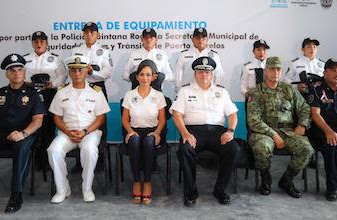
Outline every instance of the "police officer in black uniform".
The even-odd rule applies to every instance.
[[[43,116],[46,112],[43,102],[34,88],[24,83],[25,75],[25,71],[24,66],[26,62],[24,58],[17,54],[10,54],[5,58],[1,64],[1,69],[6,70],[6,75],[9,80],[9,85],[0,89],[0,149],[11,149],[14,153],[13,162],[11,192],[11,196],[9,201],[5,210],[6,213],[10,213],[18,211],[21,207],[22,201],[22,195],[24,179],[28,172],[28,165],[30,150],[33,143],[36,137],[36,131],[42,124]]]
[[[311,137],[314,146],[322,153],[324,160],[326,175],[326,180],[327,190],[325,196],[328,201],[337,201],[337,173],[336,169],[337,163],[337,91],[337,60],[330,59],[325,63],[324,70],[324,81],[321,85],[314,87],[309,90],[308,102],[311,107],[311,116],[313,121],[309,136]]]

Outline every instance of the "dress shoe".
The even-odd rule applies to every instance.
[[[261,195],[265,195],[265,196],[269,195],[271,191],[271,187],[270,185],[265,183],[261,183],[260,188],[260,193]]]
[[[221,193],[214,191],[213,194],[216,199],[217,197],[218,202],[221,204],[226,205],[230,203],[230,197],[229,195],[225,193]]]
[[[66,198],[70,196],[71,192],[71,190],[69,186],[66,191],[62,192],[57,192],[53,197],[51,200],[51,203],[57,204],[63,202],[65,199]]]
[[[5,213],[14,213],[21,209],[21,205],[23,201],[22,198],[22,193],[13,193],[11,196],[5,209]]]
[[[92,190],[88,190],[90,191],[83,192],[83,200],[86,202],[94,202],[95,200],[95,195]]]
[[[184,205],[187,207],[191,207],[196,205],[196,199],[193,197],[189,197],[185,196],[184,201]]]
[[[294,198],[300,198],[301,196],[301,192],[296,189],[292,181],[288,182],[285,181],[281,179],[278,184],[281,189],[285,191],[288,195]]]
[[[336,201],[337,199],[337,191],[327,191],[325,194],[325,196],[328,201]]]

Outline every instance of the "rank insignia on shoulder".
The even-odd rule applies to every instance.
[[[23,55],[23,57],[30,55],[30,53],[26,53],[28,54]]]
[[[51,53],[52,55],[58,57],[60,55],[53,53]]]
[[[109,46],[107,45],[102,45],[101,47],[104,49],[108,50],[109,48]]]
[[[218,52],[212,49],[211,51],[214,53],[218,53]]]
[[[67,86],[69,83],[67,83],[60,85],[58,88],[58,90],[60,90]]]
[[[189,83],[182,85],[182,87],[185,87],[190,85],[190,83]]]
[[[182,49],[181,53],[186,52],[189,50],[187,49],[183,50]]]
[[[103,91],[102,90],[102,88],[100,86],[94,85],[91,87],[97,92]]]
[[[251,63],[251,61],[250,61],[246,63],[244,63],[244,67],[245,66]]]
[[[298,58],[294,58],[296,59],[291,60],[291,62],[294,62],[300,59]]]
[[[221,88],[225,88],[225,87],[219,84],[216,85],[216,86]]]

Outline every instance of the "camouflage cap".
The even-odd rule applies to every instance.
[[[281,59],[278,57],[269,57],[268,59],[267,57],[266,64],[266,68],[281,68],[282,66]]]

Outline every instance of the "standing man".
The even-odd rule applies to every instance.
[[[248,62],[244,64],[241,76],[241,82],[240,86],[242,95],[247,98],[247,92],[251,89],[255,88],[257,84],[262,83],[263,79],[263,70],[265,67],[265,61],[267,54],[267,50],[271,48],[268,45],[265,41],[261,39],[254,42],[253,47],[254,60]]]
[[[164,80],[167,81],[173,81],[173,74],[169,62],[167,54],[164,50],[156,49],[156,45],[158,41],[157,34],[155,30],[151,28],[143,29],[141,40],[143,44],[143,48],[132,52],[125,67],[124,72],[122,78],[127,81],[132,81],[132,90],[138,85],[138,80],[131,80],[135,78],[135,73],[141,61],[148,59],[152,60],[156,64],[157,72],[162,74],[157,75],[155,79],[152,84],[153,87],[161,91],[161,84]]]
[[[216,67],[215,61],[209,57],[199,57],[193,62],[192,67],[195,72],[195,82],[189,85],[183,86],[179,92],[176,100],[173,104],[170,110],[173,114],[173,118],[176,126],[180,132],[181,136],[178,154],[179,161],[183,171],[184,179],[184,202],[185,206],[191,206],[195,205],[198,194],[196,183],[196,162],[198,153],[204,150],[208,150],[216,153],[219,157],[219,164],[218,175],[213,194],[220,204],[230,204],[230,197],[225,192],[228,184],[240,150],[239,145],[233,140],[234,136],[234,132],[237,125],[237,108],[231,100],[227,91],[221,86],[213,84],[213,72]],[[228,119],[228,128],[224,128],[225,120],[226,116]]]
[[[82,175],[83,180],[82,185],[83,200],[86,202],[92,202],[96,199],[92,189],[92,184],[94,176],[94,172],[98,157],[98,147],[103,132],[97,128],[105,123],[105,114],[110,111],[108,104],[100,87],[93,85],[89,85],[86,79],[90,68],[90,59],[82,56],[72,56],[66,60],[69,70],[69,74],[72,81],[69,85],[59,90],[53,100],[49,109],[54,115],[54,119],[56,126],[59,130],[59,134],[53,141],[47,151],[50,165],[54,173],[54,177],[56,185],[56,192],[51,201],[53,203],[61,203],[71,192],[67,177],[67,171],[65,159],[66,153],[78,147],[80,148],[80,154],[81,164],[83,168]]]
[[[187,50],[183,50],[180,55],[177,62],[175,69],[175,85],[177,93],[181,87],[186,84],[194,82],[194,74],[191,68],[191,65],[194,60],[202,56],[207,56],[211,58],[215,61],[216,65],[216,69],[214,70],[214,74],[213,79],[215,85],[223,85],[224,81],[224,74],[220,59],[220,58],[217,52],[213,50],[209,50],[207,47],[207,43],[208,39],[206,29],[202,28],[196,28],[193,33],[192,41],[194,48]]]
[[[313,146],[322,153],[324,160],[326,175],[326,182],[327,190],[325,196],[328,201],[337,201],[337,153],[336,149],[337,143],[337,101],[336,97],[337,87],[337,60],[333,59],[329,59],[325,64],[324,71],[324,82],[320,85],[309,90],[308,102],[311,107],[311,115],[314,122],[310,131],[310,136],[313,141]]]
[[[310,73],[315,74],[322,77],[323,76],[324,66],[325,63],[321,60],[317,58],[316,57],[317,52],[317,48],[320,44],[318,40],[309,38],[307,38],[303,40],[302,44],[302,48],[303,56],[300,57],[293,60],[291,64],[286,73],[286,77],[285,81],[289,83],[294,82],[299,82],[300,80],[300,73],[304,71],[307,73]],[[301,83],[297,85],[297,89],[298,89],[300,93],[308,93],[308,89],[306,84],[305,83]]]
[[[295,187],[292,181],[295,176],[306,166],[313,151],[308,139],[304,135],[306,130],[310,124],[310,109],[306,102],[299,92],[290,85],[280,82],[282,72],[281,67],[282,65],[279,57],[269,57],[266,61],[266,66],[264,70],[264,82],[260,84],[253,90],[248,98],[248,124],[251,131],[249,142],[254,154],[256,167],[260,170],[262,180],[260,188],[260,194],[265,195],[269,195],[271,190],[271,176],[269,171],[270,167],[270,160],[274,148],[286,150],[292,154],[291,161],[279,182],[279,187],[292,197],[296,198],[300,198],[301,194]]]
[[[9,85],[0,89],[0,149],[9,149],[13,151],[13,162],[11,188],[11,195],[5,211],[7,213],[12,213],[19,210],[23,201],[22,194],[25,178],[29,170],[29,159],[31,147],[36,138],[36,131],[42,126],[43,116],[46,112],[44,105],[38,94],[34,88],[29,86],[24,82],[25,78],[25,70],[24,66],[26,63],[25,59],[21,56],[17,54],[10,54],[5,58],[1,64],[1,69],[6,70],[6,76],[9,81]]]
[[[88,67],[88,77],[87,81],[102,88],[102,91],[107,99],[107,95],[105,85],[105,81],[111,77],[113,69],[113,64],[111,56],[107,47],[100,45],[97,41],[99,35],[98,28],[96,24],[92,22],[87,22],[82,30],[85,43],[79,46],[74,48],[72,52],[72,56],[76,55],[77,56],[84,56],[90,58],[90,63]]]

